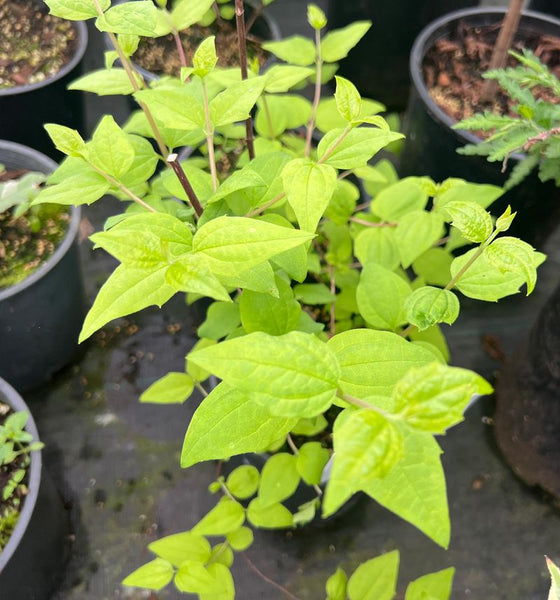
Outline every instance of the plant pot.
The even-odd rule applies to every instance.
[[[478,4],[478,0],[433,0],[421,3],[414,0],[401,0],[397,2],[381,2],[377,0],[328,0],[328,17],[329,29],[341,28],[354,21],[367,19],[372,21],[372,27],[360,42],[341,63],[339,73],[353,82],[364,96],[378,100],[386,105],[389,110],[404,110],[408,99],[410,82],[408,70],[409,53],[415,38],[426,25],[441,15],[454,10]]]
[[[542,309],[528,337],[517,351],[505,364],[500,374],[496,391],[495,433],[498,445],[508,463],[519,477],[529,484],[538,486],[560,499],[560,316],[560,285]]]
[[[265,40],[280,40],[281,34],[277,22],[273,19],[264,11],[256,20],[251,30],[258,38]],[[134,63],[135,68],[142,76],[147,83],[159,79],[160,75],[152,72]],[[244,0],[246,20],[249,18],[258,5],[256,2],[249,0]],[[114,49],[108,34],[104,34],[105,47],[108,51]],[[132,110],[136,110],[138,106],[132,97],[130,97]],[[116,0],[116,4],[124,2],[126,0]]]
[[[67,90],[67,85],[79,76],[82,70],[82,61],[87,45],[88,38],[86,25],[82,22],[74,22],[73,24],[78,34],[78,46],[72,59],[53,76],[36,83],[9,88],[0,89],[0,138],[27,145],[40,151],[55,159],[59,159],[63,156],[55,147],[43,127],[44,123],[55,123],[83,131],[84,114],[83,107],[83,93]],[[39,7],[44,4],[39,0],[34,0]]]
[[[68,533],[68,519],[61,499],[52,481],[42,466],[41,451],[32,451],[30,455],[29,477],[28,486],[29,492],[24,501],[18,522],[12,535],[0,555],[0,586],[1,596],[7,600],[47,600],[57,584],[65,560],[66,548],[65,539]],[[39,440],[35,424],[26,404],[16,391],[0,378],[0,400],[8,404],[16,411],[25,411],[30,415],[25,429],[33,436],[34,442]]]
[[[548,14],[556,17],[560,17],[560,5],[557,0],[531,0],[529,6],[531,10]]]
[[[506,10],[494,7],[456,11],[432,23],[421,32],[414,44],[410,59],[410,69],[412,85],[405,131],[407,138],[401,157],[400,176],[417,175],[428,175],[438,182],[450,177],[460,177],[476,183],[488,183],[502,186],[507,179],[513,164],[520,159],[519,155],[511,157],[507,171],[502,174],[502,163],[488,162],[485,157],[459,155],[455,150],[469,143],[477,143],[481,140],[470,132],[450,129],[455,121],[440,108],[430,96],[422,74],[422,62],[427,52],[435,42],[449,34],[455,27],[458,21],[463,20],[474,27],[500,23]],[[491,206],[492,213],[499,216],[509,204],[520,213],[507,234],[517,236],[539,247],[560,222],[560,189],[551,181],[542,184],[535,171],[519,184],[507,192]],[[524,12],[517,35],[522,35],[536,31],[560,37],[560,20],[530,12]]]
[[[68,363],[78,348],[77,342],[84,315],[84,298],[77,243],[81,211],[74,206],[71,210],[71,221],[65,237],[52,256],[31,275],[16,285],[0,290],[0,376],[20,390],[29,389],[46,381],[58,370]],[[0,140],[0,161],[7,169],[20,168],[49,173],[57,166],[52,160],[36,151],[21,145]]]

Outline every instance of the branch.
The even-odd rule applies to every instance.
[[[176,152],[168,155],[166,162],[172,168],[180,182],[195,212],[197,219],[201,216],[203,211],[202,207],[183,169],[180,164]]]

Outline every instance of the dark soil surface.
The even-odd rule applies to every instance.
[[[8,464],[0,466],[0,552],[7,543],[17,523],[22,503],[27,493],[27,474],[7,499],[3,499],[3,491],[5,487],[20,469],[27,469],[29,462],[29,458],[27,454],[23,454]],[[13,411],[8,404],[0,402],[0,426],[4,423],[6,419]]]
[[[451,36],[438,40],[425,56],[423,64],[424,78],[433,100],[450,116],[457,121],[484,110],[490,110],[503,114],[511,112],[506,94],[498,93],[494,103],[486,103],[481,100],[481,91],[485,81],[481,75],[488,70],[493,48],[499,32],[500,24],[486,27],[470,27],[464,22],[460,22]],[[520,52],[523,47],[531,50],[556,76],[560,76],[560,38],[530,34],[515,41],[512,49]],[[549,101],[555,101],[547,90],[535,90],[538,96]],[[514,67],[520,64],[510,56],[508,66]]]
[[[18,218],[14,218],[11,210],[0,212],[0,289],[16,284],[35,271],[38,267],[49,259],[55,251],[58,244],[63,240],[70,221],[70,213],[67,208],[54,205],[39,205]],[[0,174],[0,182],[16,178],[24,174],[20,171],[5,171]]]
[[[70,22],[48,14],[46,5],[28,0],[0,0],[0,89],[36,83],[54,75],[66,64],[70,61],[77,47],[78,39],[74,25]]]
[[[210,27],[203,27],[196,25],[180,32],[187,65],[191,65],[193,56],[200,43],[209,36],[216,35],[216,51],[219,58],[217,65],[224,68],[239,66],[239,60],[237,34],[234,22],[218,19]],[[179,76],[181,67],[180,59],[174,37],[170,34],[164,37],[156,38],[142,38],[140,45],[132,58],[141,67],[157,75],[170,75]],[[256,58],[261,66],[266,60],[267,54],[260,46],[257,39],[248,39],[247,46],[248,60],[250,61]]]

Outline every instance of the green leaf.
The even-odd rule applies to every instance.
[[[403,438],[400,431],[380,414],[370,409],[351,410],[344,420],[339,417],[335,423],[333,432],[334,460],[330,478],[327,485],[323,507],[323,517],[331,515],[354,493],[362,489],[375,479],[385,477],[403,454]]]
[[[289,202],[295,214],[301,229],[305,231],[314,232],[329,203],[335,187],[337,174],[334,168],[327,165],[317,164],[305,158],[292,160],[283,168],[282,175],[284,187]]]
[[[174,263],[170,266],[166,274],[166,282],[174,287],[175,291],[182,291],[199,294],[218,300],[227,302],[231,300],[226,288],[222,284],[219,279],[212,271],[210,263],[204,255],[191,253],[182,256],[176,259]]]
[[[509,271],[502,271],[491,263],[483,252],[460,278],[455,287],[461,291],[465,296],[487,301],[496,301],[503,297],[517,293],[525,281],[525,275]],[[451,277],[457,276],[477,252],[477,248],[473,249],[454,259],[451,265]]]
[[[463,420],[463,413],[474,394],[489,394],[493,391],[491,385],[474,372],[464,369],[434,363],[418,368],[412,369],[398,382],[393,391],[394,405],[394,412],[403,418],[410,426],[437,434],[443,434],[447,429]]]
[[[171,20],[178,31],[189,28],[192,25],[200,21],[205,14],[212,6],[213,0],[199,0],[195,1],[189,0],[176,0],[173,4],[172,9],[170,14]]]
[[[296,458],[291,454],[283,452],[272,455],[267,460],[262,470],[258,493],[259,505],[263,509],[278,503],[292,495],[298,487],[300,481],[300,477],[296,465]]]
[[[121,68],[113,68],[109,69],[103,69],[91,72],[75,80],[67,86],[69,90],[80,90],[95,93],[101,96],[108,95],[128,95],[134,93],[135,89],[130,80],[125,70]]]
[[[321,132],[326,133],[332,129],[343,128],[349,123],[339,112],[336,99],[333,97],[320,100],[316,115],[316,126]],[[362,98],[360,104],[360,111],[355,121],[370,115],[376,114],[385,110],[384,105],[368,98]],[[366,172],[371,175],[373,166],[361,167],[368,170]],[[362,174],[356,173],[357,177],[362,177]],[[378,174],[377,181],[380,178]]]
[[[261,405],[251,400],[248,396],[221,383],[205,398],[197,409],[188,427],[184,441],[181,458],[181,466],[185,468],[202,461],[225,459],[238,454],[264,451],[280,438],[288,434],[298,420],[293,418],[274,417]]]
[[[449,214],[452,220],[451,224],[459,230],[464,238],[470,241],[480,243],[484,241],[489,237],[493,230],[492,220],[488,212],[475,202],[471,201],[451,201],[446,203],[443,210]]]
[[[79,21],[99,16],[94,1],[95,0],[44,0],[49,8],[50,14],[66,19]],[[99,0],[99,5],[102,11],[107,10],[111,4],[110,0]]]
[[[265,84],[264,91],[268,93],[282,93],[286,92],[299,83],[313,74],[313,70],[306,67],[287,65],[272,65],[265,73],[266,80]]]
[[[450,267],[454,257],[445,248],[430,248],[416,259],[412,265],[414,272],[427,283],[444,287],[451,281],[451,276]]]
[[[245,518],[245,511],[241,504],[226,497],[223,497],[218,504],[201,519],[192,529],[192,533],[205,536],[225,535],[234,531],[243,525]]]
[[[534,290],[537,278],[535,250],[530,245],[516,238],[508,236],[504,236],[497,239],[484,249],[484,253],[485,257],[492,266],[496,268],[501,272],[510,273],[521,276],[527,284],[527,296]]]
[[[325,304],[329,304],[335,301],[336,297],[325,284],[316,283],[318,284],[305,283],[294,286],[294,294],[296,298],[304,304],[308,305]]]
[[[361,127],[350,130],[340,142],[338,142],[344,130],[336,129],[328,132],[321,140],[318,145],[318,158],[326,164],[339,169],[352,169],[363,166],[380,150],[392,142],[404,137],[402,134],[371,127]]]
[[[230,570],[222,564],[216,563],[210,563],[207,568],[208,572],[212,575],[219,585],[219,591],[213,591],[209,593],[199,593],[199,600],[234,600],[235,595],[234,582]]]
[[[59,151],[70,156],[81,156],[85,145],[85,142],[77,131],[64,126],[51,123],[44,124],[44,126],[49,136]]]
[[[150,386],[140,397],[140,402],[145,403],[167,404],[182,403],[186,401],[191,395],[194,389],[194,382],[191,376],[182,372],[170,372]]]
[[[88,166],[89,170],[67,178],[60,183],[42,189],[35,199],[32,204],[35,205],[43,203],[49,203],[67,205],[73,205],[90,204],[104,196],[110,187],[110,183],[101,175],[94,171]]]
[[[305,436],[310,437],[314,436],[322,431],[327,427],[328,423],[323,415],[320,415],[311,419],[300,419],[297,423],[292,429],[292,433],[295,435],[301,435]]]
[[[107,231],[99,232],[91,236],[91,240],[95,243],[95,248],[101,247],[114,256],[124,264],[131,267],[151,269],[157,267],[162,263],[167,263],[191,250],[193,236],[188,226],[178,218],[166,213],[153,213],[143,212],[128,217]]]
[[[190,354],[188,359],[212,372],[230,385],[239,389],[267,408],[272,415],[297,418],[313,417],[323,412],[330,406],[335,395],[340,371],[337,360],[324,343],[313,337],[296,330],[281,336],[272,336],[259,332],[226,341]]]
[[[497,231],[503,232],[508,230],[511,224],[517,213],[512,213],[510,204],[506,209],[502,215],[496,219],[495,227]]]
[[[297,328],[301,311],[300,305],[295,298],[289,283],[282,277],[276,275],[275,279],[279,294],[277,298],[266,294],[244,290],[239,301],[239,309],[242,326],[247,333],[260,331],[273,335],[282,335]]]
[[[313,4],[309,4],[307,8],[307,20],[310,25],[316,30],[320,30],[325,27],[327,23],[327,19],[324,13],[318,6]]]
[[[446,206],[447,203],[456,201],[463,202],[469,202],[474,201],[484,209],[491,205],[493,202],[504,194],[504,189],[500,187],[488,184],[477,184],[468,182],[461,180],[455,180],[454,185],[447,188],[444,192],[437,195],[437,199],[436,206],[438,211]],[[441,186],[445,186],[446,182],[442,182]]]
[[[245,80],[231,85],[225,90],[217,95],[210,103],[210,117],[213,125],[217,127],[245,120],[250,117],[250,112],[263,90],[266,78],[260,77]]]
[[[405,600],[447,600],[451,597],[452,586],[455,568],[449,568],[438,572],[428,574],[421,577],[410,583],[407,588],[406,593]]]
[[[406,300],[404,306],[407,321],[422,331],[438,323],[446,323],[450,325],[455,321],[459,314],[460,306],[457,296],[452,292],[448,290],[427,286],[423,286],[412,293]]]
[[[361,264],[365,266],[371,263],[377,264],[391,271],[395,270],[400,263],[400,256],[399,249],[396,242],[393,228],[383,227],[370,227],[362,230],[356,237],[354,251]]]
[[[246,499],[254,495],[257,491],[259,484],[259,471],[253,465],[242,465],[231,472],[226,481],[226,486],[232,495],[239,499]]]
[[[208,338],[216,341],[231,334],[241,324],[239,304],[230,302],[213,302],[207,310],[206,320],[198,327],[197,333],[199,338]]]
[[[428,195],[416,181],[407,178],[397,182],[382,190],[373,200],[371,204],[371,211],[385,221],[400,221],[404,215],[411,212],[422,210],[426,205],[428,199]]]
[[[403,426],[404,448],[404,456],[391,470],[384,479],[376,479],[362,490],[386,508],[415,526],[441,546],[447,549],[450,538],[450,526],[445,477],[440,458],[442,451],[431,434]]]
[[[244,551],[252,545],[254,537],[252,530],[247,527],[242,527],[237,530],[226,535],[227,540],[230,545],[234,550],[239,551]]]
[[[433,362],[434,358],[432,353],[425,349],[414,345],[395,333],[390,332],[376,331],[369,329],[354,329],[333,336],[326,345],[335,354],[341,369],[339,384],[344,393],[360,398],[365,398],[369,396],[386,396],[390,395],[394,386],[405,374],[411,367],[417,367]]]
[[[551,577],[551,587],[549,593],[548,600],[560,600],[560,569],[553,562],[550,558],[546,557],[547,566],[549,570]]]
[[[107,10],[103,16],[99,16],[96,21],[96,27],[101,31],[106,31],[115,33],[151,37],[155,37],[155,32],[154,25],[156,21],[158,11],[153,2],[146,0],[138,0],[133,3],[127,2],[116,4]]]
[[[363,267],[356,293],[356,298],[360,313],[369,324],[380,329],[396,330],[400,325],[407,323],[407,317],[405,309],[405,303],[411,292],[410,286],[403,278],[380,265],[375,263],[369,263]]]
[[[193,59],[193,74],[203,78],[214,69],[218,59],[216,54],[215,41],[215,36],[210,36],[201,42],[194,54]]]
[[[259,108],[255,122],[255,127],[259,135],[271,138],[279,137],[282,133],[288,129],[295,129],[308,123],[311,114],[312,106],[310,102],[305,98],[294,94],[286,94],[284,95],[268,95],[258,102]],[[284,138],[286,143],[295,142],[293,136]],[[299,140],[304,144],[304,140]]]
[[[296,459],[296,466],[299,474],[304,481],[309,485],[320,485],[322,474],[325,467],[330,458],[330,452],[318,442],[309,442],[302,445],[299,449]]]
[[[347,122],[351,123],[360,116],[362,102],[360,94],[354,85],[348,80],[342,77],[336,76],[336,84],[335,99],[337,108],[339,113]]]
[[[347,56],[348,52],[358,43],[371,27],[371,21],[357,21],[345,27],[329,31],[321,41],[321,51],[322,59],[326,62],[336,62]]]
[[[346,600],[347,596],[347,576],[344,570],[339,567],[334,574],[327,579],[326,588],[327,600]]]
[[[255,498],[250,503],[247,510],[247,518],[253,526],[263,529],[267,529],[288,528],[293,526],[293,516],[286,507],[279,503],[266,506],[262,506],[260,498]]]
[[[186,560],[180,567],[175,575],[174,582],[178,590],[182,592],[195,594],[210,593],[214,593],[218,591],[220,587],[218,583],[201,562]]]
[[[242,263],[248,268],[269,259],[275,255],[304,243],[312,239],[313,235],[308,233],[259,220],[241,217],[229,217],[225,216],[216,218],[202,225],[195,234],[193,242],[193,250],[198,253],[202,253],[210,259],[221,262],[226,266],[236,262]],[[227,269],[231,272],[231,265]]]
[[[104,325],[113,319],[127,315],[152,305],[161,306],[175,293],[175,289],[166,283],[166,276],[167,265],[161,265],[152,270],[119,265],[111,275],[100,290],[92,307],[86,317],[80,335],[79,342],[83,341]]]
[[[165,587],[172,579],[174,574],[173,566],[167,561],[160,558],[157,558],[152,561],[143,565],[125,578],[122,583],[126,586],[136,587],[140,587],[152,590],[158,591]]]
[[[203,104],[187,85],[179,87],[159,87],[154,89],[137,91],[134,96],[137,100],[146,104],[156,120],[166,127],[188,131],[196,130],[204,127],[206,122]]]
[[[187,560],[196,561],[204,564],[210,557],[211,553],[211,548],[209,542],[201,535],[197,535],[188,531],[167,536],[153,542],[148,545],[148,549],[154,553],[160,558],[172,564],[173,566],[178,567]]]
[[[395,550],[365,562],[360,565],[353,573],[348,582],[348,596],[350,600],[392,600],[395,594],[399,565],[399,552]]]
[[[91,140],[86,146],[87,151],[86,158],[93,165],[104,172],[118,179],[126,173],[132,164],[134,159],[134,148],[129,140],[129,136],[119,127],[111,115],[104,115],[94,132]]]
[[[418,210],[410,212],[402,216],[394,234],[396,242],[398,246],[401,258],[401,263],[404,268],[408,268],[414,261],[442,237],[444,233],[444,225],[442,217],[435,213]]]
[[[315,62],[316,54],[315,46],[312,41],[305,37],[298,35],[294,35],[283,40],[277,41],[266,42],[261,45],[263,49],[273,54],[282,60],[296,66],[309,66]]]

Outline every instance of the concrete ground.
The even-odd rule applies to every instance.
[[[178,457],[186,425],[198,400],[194,398],[181,407],[156,407],[138,404],[138,396],[148,385],[170,370],[182,369],[184,357],[193,343],[193,325],[199,317],[177,297],[161,310],[149,310],[106,327],[86,345],[79,360],[59,374],[51,384],[26,395],[45,445],[45,464],[55,478],[66,501],[72,522],[71,553],[63,581],[53,600],[104,600],[152,598],[167,600],[185,597],[170,588],[152,596],[120,586],[120,580],[150,557],[145,545],[161,536],[190,528],[215,502],[206,487],[215,475],[216,465],[209,463],[181,471]],[[440,549],[418,531],[366,498],[344,516],[323,527],[276,533],[258,532],[248,555],[258,568],[302,600],[324,598],[324,582],[340,563],[350,571],[362,561],[397,547],[401,552],[400,595],[407,581],[451,565],[457,567],[453,599],[545,600],[549,584],[543,555],[560,560],[560,512],[545,496],[524,486],[501,461],[492,438],[493,399],[486,399],[469,409],[466,420],[442,439],[452,521],[452,542],[448,552]],[[481,335],[496,336],[508,354],[527,332],[540,307],[557,282],[560,263],[560,230],[545,248],[550,258],[540,271],[536,293],[529,298],[520,297],[495,305],[465,302],[460,319],[447,333],[455,365],[473,368],[492,380],[501,365],[482,351]],[[259,577],[240,556],[233,567],[238,598],[245,600],[286,597]],[[115,263],[111,258],[84,241],[81,251],[89,303]],[[284,33],[302,32],[304,1],[279,0],[270,9],[279,19]],[[124,118],[127,108],[121,100],[90,98],[87,105],[90,129],[101,112],[112,112]],[[109,199],[86,209],[85,215],[98,230],[106,217],[120,209]],[[89,67],[101,63],[100,40],[95,37],[88,53]]]

